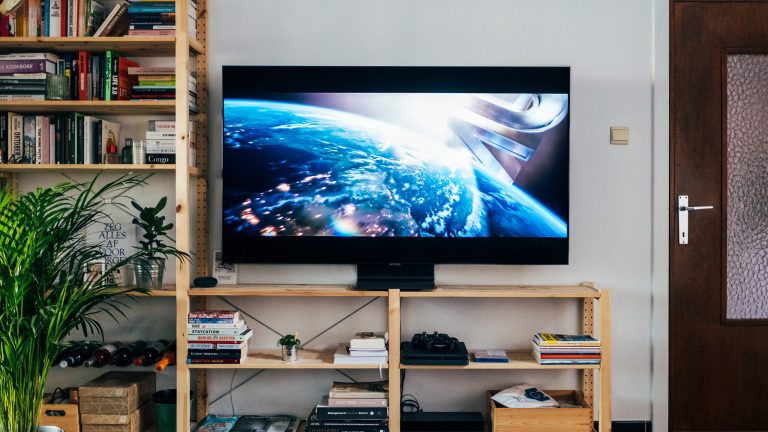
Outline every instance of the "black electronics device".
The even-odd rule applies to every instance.
[[[401,363],[408,365],[469,365],[469,355],[465,344],[457,339],[446,334],[435,332],[431,334],[425,332],[415,334],[410,342],[405,342],[401,343]]]
[[[416,412],[414,413],[401,413],[401,432],[484,432],[484,419],[480,412]]]
[[[194,287],[205,288],[209,288],[214,287],[217,285],[218,281],[216,278],[212,277],[198,277],[194,279],[193,283]]]
[[[222,70],[223,147],[222,236],[223,261],[232,263],[357,264],[357,289],[434,289],[434,264],[568,264],[569,233],[570,69],[566,67],[402,67],[224,66]]]

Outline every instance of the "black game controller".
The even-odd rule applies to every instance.
[[[425,349],[428,351],[437,350],[442,350],[453,351],[459,342],[458,338],[451,337],[446,334],[435,332],[431,334],[427,334],[425,331],[420,334],[415,334],[412,339],[413,347]]]

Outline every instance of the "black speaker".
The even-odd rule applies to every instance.
[[[194,287],[205,288],[215,287],[217,285],[218,281],[216,278],[212,277],[198,277],[194,279],[193,283]]]

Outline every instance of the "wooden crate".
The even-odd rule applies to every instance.
[[[582,408],[506,408],[494,401],[491,396],[499,391],[488,391],[488,399],[490,404],[491,432],[592,432],[593,428],[592,419],[592,408],[589,403],[584,400],[581,392],[570,390],[545,390],[543,391],[558,401],[568,401],[577,405]]]
[[[43,403],[40,415],[38,421],[39,425],[52,426],[56,426],[62,429],[66,432],[80,432],[79,407],[77,404],[51,404]],[[50,401],[50,395],[45,395],[43,402]]]

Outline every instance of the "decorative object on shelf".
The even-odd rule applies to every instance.
[[[124,314],[126,294],[147,293],[145,289],[133,287],[116,287],[109,282],[117,268],[146,256],[145,252],[139,251],[105,266],[100,276],[85,278],[82,270],[87,264],[103,259],[103,251],[99,244],[88,241],[86,227],[108,220],[107,212],[112,206],[128,210],[129,193],[136,187],[145,185],[147,176],[125,175],[105,182],[97,175],[92,181],[83,183],[69,182],[19,195],[7,187],[0,192],[0,308],[4,311],[0,326],[0,345],[7,354],[0,356],[0,430],[7,432],[31,432],[36,430],[43,397],[44,387],[51,365],[68,346],[63,341],[74,329],[82,330],[86,335],[103,333],[101,325],[94,315],[102,310],[115,319]]]
[[[222,251],[216,249],[213,253],[213,277],[217,279],[218,283],[222,285],[231,285],[237,283],[237,265],[223,262]]]
[[[132,147],[132,138],[125,138],[125,142],[123,147],[121,151],[122,155],[122,163],[127,164],[132,164],[132,156],[133,152]]]
[[[6,0],[0,3],[0,14],[7,16],[15,11],[22,5],[24,0]]]
[[[141,140],[132,145],[132,164],[144,164],[146,157],[146,145],[145,141]]]
[[[167,197],[162,197],[154,207],[143,207],[134,201],[131,202],[132,206],[139,211],[139,216],[133,219],[133,223],[144,231],[143,236],[144,240],[140,240],[140,250],[143,255],[135,264],[136,285],[143,289],[162,289],[162,284],[166,258],[172,256],[184,262],[190,258],[189,254],[180,251],[164,242],[164,239],[174,241],[167,233],[174,227],[173,223],[165,224],[165,216],[161,216],[160,212],[166,207]]]
[[[49,74],[46,76],[45,89],[45,100],[71,100],[70,85],[70,81],[69,76],[61,74]]]
[[[282,347],[282,355],[283,361],[294,362],[298,360],[298,351],[301,346],[301,342],[297,336],[297,332],[294,332],[294,334],[285,335],[278,340],[278,345]]]

